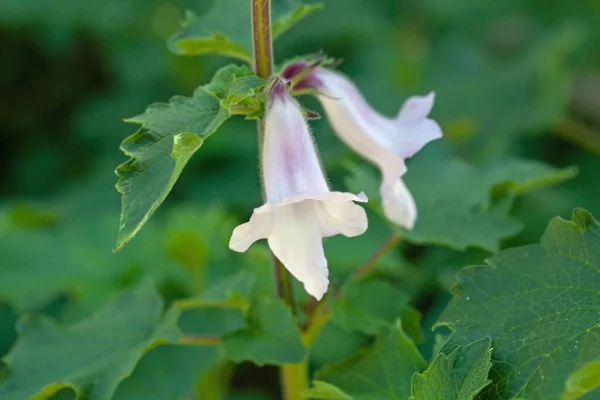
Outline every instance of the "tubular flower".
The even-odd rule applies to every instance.
[[[324,108],[331,125],[339,137],[343,141],[356,152],[376,165],[381,170],[382,180],[380,188],[383,209],[387,218],[398,225],[411,229],[416,221],[417,212],[414,200],[401,178],[406,171],[405,159],[411,157],[429,142],[442,137],[441,127],[431,119],[427,118],[434,104],[434,92],[424,96],[414,96],[406,100],[395,119],[383,116],[372,109],[362,96],[354,84],[342,74],[321,67],[317,67],[295,84],[295,90],[314,89],[318,92],[317,96]],[[301,65],[292,64],[282,74],[288,78],[302,70]]]
[[[364,209],[353,203],[368,201],[363,193],[358,195],[331,191],[322,170],[308,125],[296,100],[287,93],[285,85],[281,80],[277,80],[271,90],[269,103],[265,118],[265,133],[261,164],[266,198],[266,203],[254,211],[249,221],[235,228],[228,246],[233,250],[244,253],[255,240],[266,238],[272,251],[295,278],[302,282],[307,292],[317,299],[321,299],[328,287],[328,271],[321,238],[341,234],[351,237],[364,233],[367,228],[367,218]]]

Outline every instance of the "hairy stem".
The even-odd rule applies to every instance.
[[[254,67],[257,75],[266,80],[272,75],[273,65],[271,30],[270,0],[251,0],[252,24],[254,55]],[[308,385],[308,366],[305,359],[302,363],[281,365],[280,374],[283,400],[302,400],[301,393]],[[295,315],[295,305],[290,275],[277,257],[273,254],[274,271],[278,296],[284,300]],[[262,153],[264,135],[264,120],[259,120],[257,127],[259,148]]]
[[[252,23],[254,54],[254,66],[257,75],[263,79],[267,79],[271,76],[273,64],[270,13],[270,0],[251,0],[252,4]]]

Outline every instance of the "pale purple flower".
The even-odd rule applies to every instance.
[[[386,217],[396,224],[411,229],[416,221],[417,212],[414,200],[401,178],[406,171],[405,159],[411,157],[429,142],[442,137],[441,127],[431,119],[427,118],[434,104],[434,92],[424,96],[415,96],[407,99],[395,119],[383,116],[372,109],[352,82],[342,74],[317,66],[313,71],[296,84],[295,89],[316,89],[318,97],[324,108],[330,123],[340,139],[356,152],[379,167],[382,177],[380,189],[383,209]],[[282,74],[288,78],[302,70],[300,65],[291,64]]]
[[[353,203],[368,201],[363,193],[356,195],[349,193],[331,192],[322,170],[308,125],[296,100],[288,94],[283,81],[277,80],[271,89],[268,107],[265,118],[265,135],[261,162],[266,198],[266,203],[253,211],[250,221],[235,228],[229,245],[232,250],[244,253],[255,240],[266,238],[272,251],[294,277],[303,283],[306,291],[317,299],[321,299],[328,287],[328,271],[321,238],[340,234],[351,237],[364,233],[368,227],[365,209]]]

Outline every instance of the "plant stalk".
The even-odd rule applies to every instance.
[[[273,70],[273,58],[271,28],[271,8],[270,0],[251,0],[252,28],[253,35],[254,67],[256,74],[267,81],[271,77]],[[281,366],[280,373],[283,400],[302,400],[301,393],[308,385],[308,371],[306,359],[305,361],[295,364],[286,364]],[[295,314],[295,306],[291,278],[282,263],[273,254],[274,271],[276,283],[276,289],[278,296],[282,298]],[[264,120],[259,120],[257,127],[260,153],[262,152],[264,137]]]

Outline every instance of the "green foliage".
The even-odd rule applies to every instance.
[[[251,62],[250,1],[101,0],[5,1],[0,2],[0,40],[4,62],[0,63],[0,384],[0,398],[69,400],[93,398],[179,400],[185,399],[264,400],[279,398],[277,370],[253,365],[305,361],[317,377],[304,397],[326,399],[426,398],[431,392],[451,398],[542,400],[598,398],[598,280],[594,274],[597,225],[578,210],[577,224],[554,219],[540,246],[517,247],[537,242],[549,219],[582,206],[599,216],[598,164],[599,134],[600,9],[593,0],[567,2],[426,0],[418,2],[387,0],[327,0],[322,12],[314,1],[273,0],[274,64],[317,51],[345,61],[338,67],[354,81],[375,109],[393,116],[406,96],[437,92],[432,115],[442,126],[445,136],[408,161],[407,185],[416,198],[419,211],[417,227],[375,264],[367,279],[350,283],[339,298],[326,300],[327,321],[312,342],[299,336],[313,305],[296,285],[297,318],[274,296],[271,255],[261,242],[242,255],[230,252],[227,245],[231,232],[261,201],[255,120],[264,110],[260,81],[246,67],[223,66],[224,57],[175,57],[163,46],[166,40],[175,54],[218,54]],[[355,239],[335,237],[324,240],[333,291],[373,255],[391,231],[387,221],[377,216],[378,175],[360,166],[351,180],[369,194],[369,230]],[[138,203],[130,208],[124,237],[138,229],[171,190],[162,212],[149,221],[135,241],[111,255],[120,204],[109,166],[124,162],[114,148],[130,133],[121,119],[176,93],[190,95],[201,84],[198,94],[154,107],[132,121],[143,125],[124,146],[141,157],[131,163]],[[309,122],[332,189],[343,190],[348,165],[358,160],[332,133],[326,118]],[[457,269],[481,264],[490,251],[501,253],[491,259],[492,267],[469,267],[459,274],[458,296],[439,321],[454,328],[454,335],[429,331],[451,297],[447,290]],[[150,278],[157,286],[144,301],[113,303],[116,296],[132,299]],[[225,120],[199,157],[191,157],[212,129]],[[184,16],[187,25],[175,36],[186,5],[198,12]],[[325,116],[312,98],[301,98],[303,105]],[[411,339],[431,363],[427,368],[415,351]],[[157,343],[176,339],[178,327],[183,334],[179,343]],[[162,323],[173,335],[158,332]],[[404,333],[395,332],[398,317]]]
[[[178,324],[186,334],[216,336],[221,336],[246,326],[246,315],[250,305],[250,295],[255,283],[256,276],[248,271],[243,271],[210,287],[198,298],[182,300],[177,303],[177,307],[184,310]]]
[[[598,300],[600,291],[598,269],[600,234],[600,226],[587,211],[576,209],[570,222],[556,217],[550,223],[539,244],[503,251],[487,260],[488,265],[465,268],[458,275],[459,284],[453,290],[455,297],[439,319],[437,326],[449,326],[454,332],[442,351],[446,354],[485,335],[490,336],[493,342],[492,370],[491,375],[493,382],[483,398],[509,399],[514,397],[556,399],[563,392],[568,375],[600,359],[600,341]],[[581,391],[594,389],[588,384],[574,384]]]
[[[449,355],[440,353],[434,361],[423,374],[416,374],[413,378],[411,400],[473,400],[480,391],[491,382],[487,377],[491,366],[491,339],[487,337],[468,345],[459,347]]]
[[[594,361],[587,364],[570,374],[565,384],[565,389],[561,397],[562,400],[573,400],[581,398],[587,394],[598,393],[598,388],[600,388],[600,361]]]
[[[131,376],[124,380],[114,395],[114,400],[165,400],[185,398],[190,396],[191,389],[199,376],[202,376],[216,366],[220,360],[219,349],[213,346],[198,346],[164,345],[150,351],[140,362]]]
[[[21,400],[27,398],[46,399],[61,389],[67,387],[73,388],[79,396],[95,400],[108,400],[112,398],[119,383],[131,374],[142,355],[150,348],[160,343],[177,341],[180,333],[176,325],[178,313],[174,311],[163,312],[163,302],[150,283],[146,282],[138,287],[122,294],[97,313],[82,321],[67,327],[62,327],[50,320],[42,317],[20,322],[18,343],[5,358],[8,369],[8,378],[0,383],[0,397],[7,400]]]
[[[464,250],[469,247],[477,247],[493,252],[498,251],[500,240],[514,235],[520,231],[521,223],[509,215],[513,195],[521,194],[533,189],[562,182],[575,177],[576,169],[571,168],[560,170],[538,163],[521,160],[512,160],[494,164],[484,169],[475,168],[464,161],[450,156],[438,148],[427,149],[410,164],[405,180],[415,199],[418,209],[418,217],[415,227],[410,231],[394,226],[407,241],[420,244],[439,244],[458,250]],[[355,166],[350,166],[352,175],[348,180],[348,185],[353,191],[365,189],[373,205],[381,215],[376,176],[368,170]],[[490,194],[509,194],[494,202],[490,201]]]
[[[289,309],[280,299],[267,297],[259,298],[251,308],[248,317],[248,327],[228,335],[223,340],[223,344],[227,357],[237,362],[246,361],[251,361],[258,365],[296,363],[302,361],[305,356],[305,351],[297,324]]]
[[[186,12],[185,19],[182,23],[183,30],[169,38],[169,45],[174,54],[183,55],[218,54],[236,58],[252,64],[252,50],[251,11],[250,2],[242,0],[216,0],[212,8],[199,17],[190,11]],[[272,6],[272,35],[274,39],[283,34],[298,22],[323,6],[319,4],[304,4],[299,0],[274,0]]]
[[[334,322],[347,331],[354,331],[369,335],[375,335],[380,332],[382,328],[395,324],[396,319],[406,316],[408,318],[402,320],[404,330],[411,334],[412,338],[421,336],[420,329],[420,320],[417,313],[416,320],[410,318],[414,311],[408,304],[408,298],[402,291],[383,281],[372,280],[351,283],[339,299],[334,300],[331,305]],[[372,295],[377,292],[377,296]]]
[[[159,103],[149,106],[145,113],[126,120],[143,126],[137,132],[123,141],[121,150],[132,158],[117,168],[116,172],[119,178],[117,189],[122,195],[122,211],[116,250],[120,248],[135,236],[164,200],[171,190],[189,159],[203,143],[205,138],[214,133],[231,114],[231,107],[254,94],[264,83],[246,68],[230,65],[218,70],[212,82],[196,89],[192,97],[175,96],[168,103]]]
[[[320,381],[316,380],[317,381],[313,381],[313,386],[309,389],[303,392],[303,397],[309,399],[332,400],[351,400],[353,399],[338,388],[325,382]]]
[[[407,399],[410,394],[410,384],[413,373],[422,371],[427,365],[411,340],[402,330],[400,322],[395,325],[383,329],[377,337],[375,343],[342,362],[326,366],[317,371],[315,376],[319,380],[335,386],[354,400]]]

